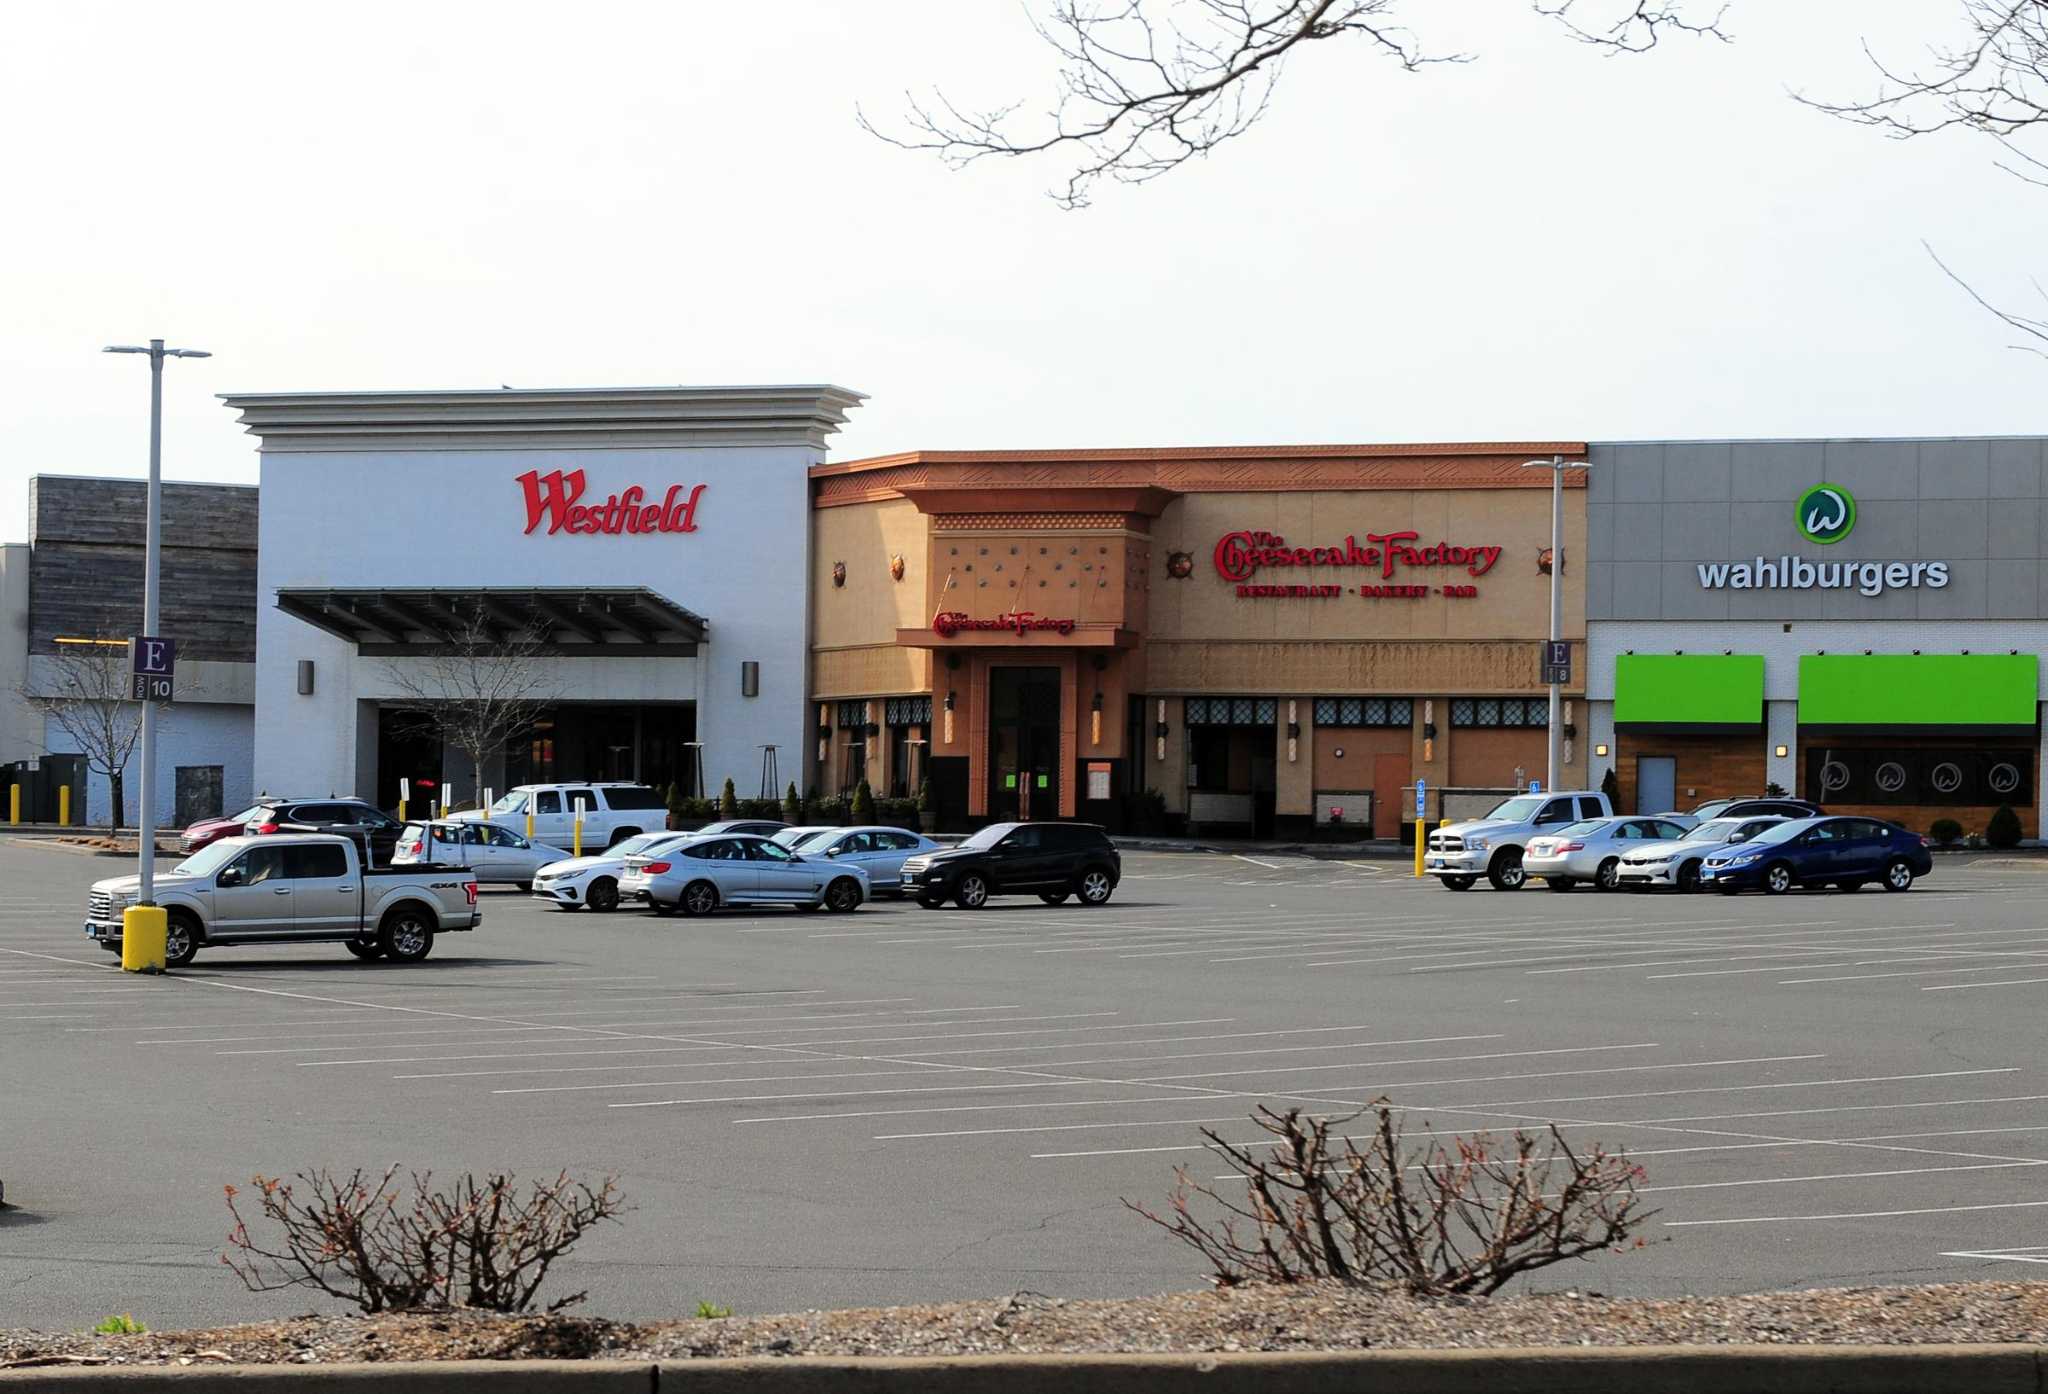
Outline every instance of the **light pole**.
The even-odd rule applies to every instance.
[[[159,621],[159,581],[162,389],[163,362],[167,357],[198,358],[211,357],[208,351],[168,348],[161,338],[150,340],[147,346],[108,346],[103,352],[149,355],[151,372],[150,429],[145,550],[143,637],[156,637]],[[139,905],[153,906],[155,816],[153,804],[155,767],[155,701],[145,698],[142,705],[140,737],[141,767],[138,807]]]
[[[1562,478],[1565,470],[1591,468],[1586,461],[1568,461],[1561,455],[1553,455],[1550,459],[1525,461],[1523,467],[1550,469],[1553,474],[1552,488],[1549,609],[1548,639],[1553,646],[1561,640],[1561,600],[1560,579],[1564,564],[1562,541]],[[1546,792],[1558,789],[1561,758],[1561,698],[1562,682],[1557,680],[1561,670],[1550,663],[1550,652],[1546,649],[1544,667],[1548,680],[1548,702]]]

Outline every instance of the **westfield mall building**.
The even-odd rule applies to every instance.
[[[926,777],[942,829],[1008,818],[1074,818],[1124,827],[1133,794],[1152,790],[1175,823],[1210,832],[1290,835],[1335,821],[1393,838],[1413,815],[1415,782],[1500,789],[1544,774],[1547,703],[1536,660],[1549,605],[1550,473],[1520,467],[1533,456],[1585,457],[1580,443],[910,453],[814,467],[811,582],[813,761],[822,788],[844,791],[865,777],[879,793],[912,793]],[[1583,547],[1582,472],[1567,474],[1566,554]],[[1583,598],[1568,589],[1563,621],[1583,670]],[[1569,743],[1565,779],[1590,778],[1584,741]]]

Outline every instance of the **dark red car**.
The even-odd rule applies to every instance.
[[[224,838],[241,835],[249,819],[262,809],[263,805],[253,805],[234,814],[195,822],[183,830],[182,851],[188,855]]]

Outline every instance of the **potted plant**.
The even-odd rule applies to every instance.
[[[739,817],[738,801],[734,781],[728,777],[724,782],[718,802],[718,818],[723,821],[732,821]]]
[[[931,792],[929,778],[925,777],[919,784],[915,798],[915,807],[920,833],[929,834],[936,830],[936,813],[931,804]]]

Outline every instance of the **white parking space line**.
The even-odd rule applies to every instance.
[[[1236,856],[1236,860],[1271,870],[1282,870],[1278,864],[1241,854]]]
[[[2044,1264],[2048,1264],[2048,1246],[2029,1246],[2024,1248],[1952,1251],[1941,1252],[1940,1257]]]
[[[1735,1217],[1684,1221],[1662,1221],[1665,1228],[1711,1227],[1756,1224],[1851,1220],[1994,1211],[2048,1207],[2048,1199],[1997,1203],[1868,1211]]]
[[[1988,982],[1921,986],[1918,990],[1924,992],[1966,990],[2036,984],[2048,982],[2048,977],[2036,977]]]

